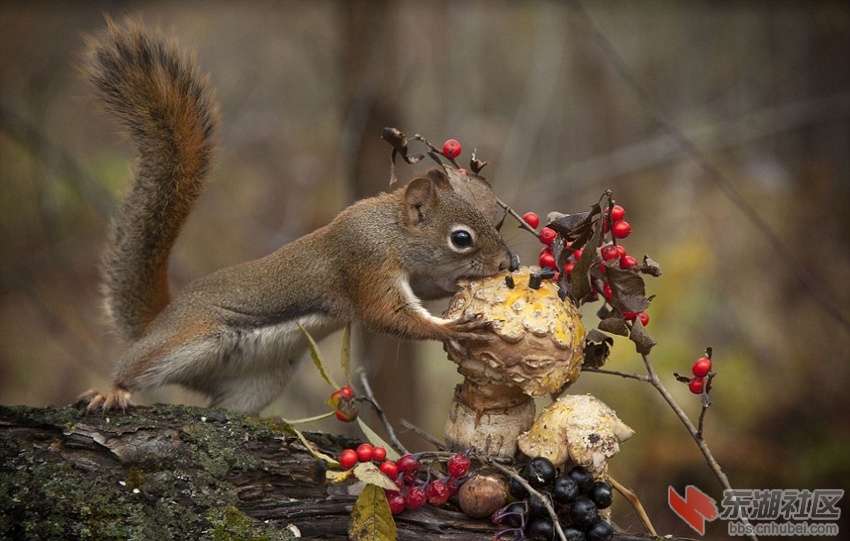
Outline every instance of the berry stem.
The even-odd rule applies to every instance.
[[[702,408],[698,419],[697,432],[696,436],[701,440],[703,439],[703,433],[704,419],[708,409],[711,404],[709,396],[712,378],[714,377],[714,373],[709,373],[706,377],[705,385],[701,397]]]
[[[535,489],[524,479],[513,470],[502,465],[488,457],[476,456],[483,463],[485,463],[507,475],[521,484],[530,494],[540,499],[547,511],[551,519],[556,532],[560,541],[566,541],[566,536],[560,525],[558,516],[549,499]]]

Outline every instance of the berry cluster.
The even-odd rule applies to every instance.
[[[601,294],[607,302],[611,302],[613,293],[607,278],[606,267],[615,266],[625,270],[637,268],[639,263],[636,258],[628,254],[625,248],[616,242],[628,237],[632,231],[630,224],[624,220],[626,212],[622,206],[615,204],[606,209],[603,219],[603,233],[611,235],[611,240],[600,247],[594,265],[599,271],[598,276],[596,270],[592,270],[594,291],[591,300],[595,300],[597,294]],[[544,246],[540,252],[538,261],[541,268],[554,270],[555,274],[552,280],[557,283],[559,275],[552,247],[557,235],[556,231],[548,227],[543,227],[537,237]],[[569,280],[576,264],[583,254],[583,249],[571,249],[570,242],[564,248],[569,251],[563,270]],[[645,327],[649,321],[648,313],[642,312],[624,312],[623,317],[630,321],[639,320]],[[535,230],[540,222],[539,216],[533,212],[527,212],[521,218]]]
[[[367,442],[359,445],[356,449],[346,449],[341,452],[339,459],[340,465],[345,469],[349,469],[355,466],[359,462],[369,462],[374,461],[380,463],[379,467],[385,474],[389,475],[385,469],[389,469],[391,473],[396,466],[395,463],[385,460],[387,455],[386,448],[379,446],[373,446]]]
[[[610,507],[613,501],[612,487],[605,481],[596,481],[587,469],[577,466],[565,473],[558,473],[551,461],[544,457],[536,457],[531,460],[522,471],[521,476],[529,485],[546,498],[558,515],[564,534],[568,540],[606,541],[612,538],[613,530],[609,523],[599,517],[598,510]],[[530,494],[526,487],[513,477],[509,484],[510,495],[516,500],[495,512],[492,517],[494,523],[510,527],[497,534],[495,539],[502,540],[512,539],[517,540],[529,539],[550,541],[555,538],[555,528],[545,504],[535,495]]]
[[[442,506],[455,494],[470,468],[471,460],[466,454],[457,453],[448,458],[445,465],[446,475],[437,471],[436,465],[446,458],[437,456],[433,453],[421,453],[417,454],[405,454],[395,463],[396,469],[395,473],[382,470],[395,483],[399,490],[385,491],[392,514],[398,514],[407,509],[417,509],[427,503],[434,506]]]
[[[695,394],[702,394],[705,389],[707,380],[712,368],[712,363],[710,358],[706,356],[700,358],[693,364],[692,369],[693,376],[688,381],[688,386],[690,391]]]

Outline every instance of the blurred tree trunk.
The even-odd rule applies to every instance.
[[[388,190],[390,154],[391,147],[380,138],[382,128],[388,126],[397,127],[402,121],[398,100],[398,87],[396,63],[397,42],[393,26],[397,4],[391,0],[359,0],[347,3],[344,14],[346,34],[342,53],[347,105],[344,133],[344,153],[349,169],[355,199],[361,199]],[[402,418],[418,423],[417,371],[413,359],[416,353],[415,343],[395,337],[366,331],[362,333],[362,361],[366,367],[377,398],[395,425]],[[411,441],[402,438],[404,445],[412,445]]]

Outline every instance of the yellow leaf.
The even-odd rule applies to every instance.
[[[354,473],[352,469],[342,471],[332,470],[326,470],[326,480],[331,483],[336,484],[343,482],[352,477]]]
[[[371,484],[367,484],[356,501],[351,513],[351,521],[348,532],[350,539],[354,541],[395,541],[397,537],[397,529],[383,489]]]
[[[389,479],[384,473],[379,470],[378,466],[371,462],[359,462],[353,469],[354,474],[359,480],[369,484],[378,486],[381,488],[394,491],[398,489],[394,482]]]
[[[351,382],[350,369],[350,347],[351,325],[350,323],[345,326],[342,341],[340,357],[341,364],[346,382]]]
[[[326,370],[321,352],[316,342],[305,328],[299,323],[298,327],[303,336],[308,340],[308,346],[312,360],[323,378],[327,382],[336,390],[340,387]]]

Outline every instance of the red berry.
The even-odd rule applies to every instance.
[[[712,363],[710,359],[706,357],[702,357],[695,362],[692,368],[693,375],[697,377],[704,377],[710,372],[712,367]]]
[[[619,252],[616,245],[609,244],[602,247],[600,251],[603,260],[608,261],[620,257]]]
[[[373,448],[372,459],[379,462],[385,460],[387,453],[385,448],[380,446],[376,446]]]
[[[387,495],[389,506],[393,515],[401,514],[406,508],[405,498],[403,494],[399,492],[392,492]]]
[[[434,506],[440,506],[446,503],[450,496],[450,492],[446,482],[440,479],[438,479],[431,482],[428,486],[426,492],[428,503]]]
[[[457,140],[453,139],[449,139],[444,143],[443,148],[443,153],[447,158],[453,159],[460,155],[461,151],[461,145]]]
[[[640,321],[643,326],[647,326],[649,321],[649,317],[647,313],[645,312],[639,312],[636,314],[636,318]]]
[[[625,215],[625,211],[623,207],[619,205],[615,205],[607,211],[606,209],[606,214],[609,215],[611,221],[616,222],[623,220]]]
[[[623,239],[629,236],[631,232],[631,227],[629,223],[625,221],[620,221],[615,223],[612,227],[612,233],[614,237],[619,239]]]
[[[394,462],[390,461],[384,461],[379,465],[379,470],[386,475],[391,479],[395,480],[399,472],[398,466]]]
[[[410,454],[405,454],[398,459],[397,464],[399,470],[405,472],[409,472],[413,471],[418,470],[420,464],[414,456]]]
[[[564,266],[564,271],[568,278],[570,278],[575,265],[574,263],[566,263]]]
[[[338,391],[343,397],[351,399],[354,395],[352,387],[349,385],[344,385]]]
[[[542,243],[547,245],[551,245],[554,240],[557,236],[557,234],[552,228],[544,227],[540,233],[539,238]]]
[[[603,291],[602,291],[604,298],[610,302],[613,296],[612,288],[611,288],[610,284],[606,281],[603,286]]]
[[[461,453],[457,453],[450,458],[447,465],[448,471],[451,477],[459,478],[466,474],[470,466],[471,462],[469,457]]]
[[[426,492],[420,487],[416,486],[409,489],[405,497],[405,502],[408,508],[412,509],[416,509],[423,506],[427,499]]]
[[[352,414],[346,413],[339,410],[335,411],[335,415],[337,419],[343,422],[353,422],[357,417],[358,411],[355,409]]]
[[[339,459],[340,464],[344,469],[348,469],[354,466],[358,461],[358,456],[356,452],[352,449],[346,449],[341,452]]]
[[[373,453],[374,449],[372,445],[368,443],[363,443],[356,448],[356,454],[358,458],[361,462],[367,462],[371,461],[373,457]]]
[[[541,267],[546,267],[554,269],[556,266],[554,255],[550,252],[547,252],[540,255],[539,259],[539,263]]]
[[[694,394],[702,394],[704,389],[705,383],[705,377],[699,377],[695,376],[690,379],[688,386],[690,391]]]
[[[573,251],[573,256],[576,261],[577,261],[580,259],[583,252],[583,250],[582,249],[578,249]]]
[[[537,228],[540,222],[539,217],[536,213],[532,212],[526,212],[522,217],[525,222],[533,228]]]
[[[620,258],[620,267],[623,269],[628,269],[637,266],[638,262],[634,257],[627,255]]]
[[[627,255],[627,253],[625,247],[621,245],[616,246],[619,256],[621,259]]]

